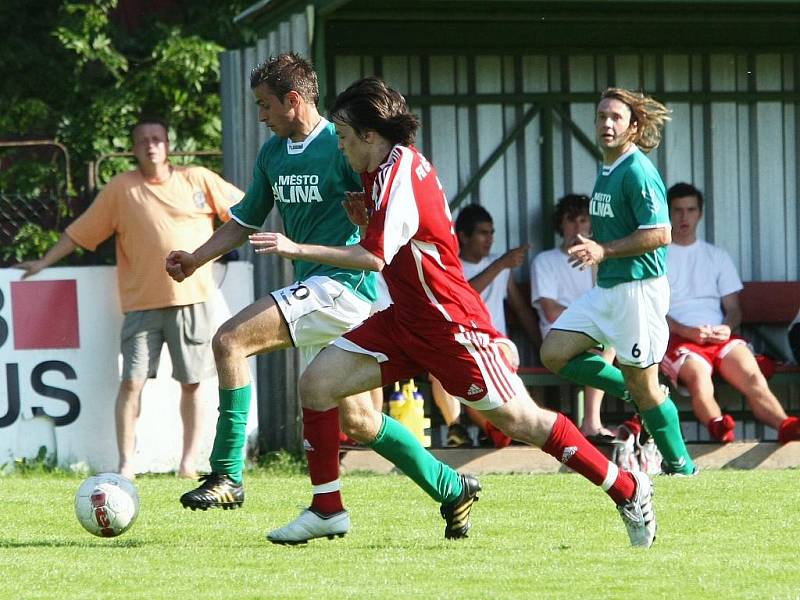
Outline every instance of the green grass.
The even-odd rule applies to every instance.
[[[176,500],[191,484],[171,477],[142,477],[137,482],[142,501],[140,516],[133,528],[118,539],[93,538],[80,527],[73,514],[72,501],[81,478],[59,474],[31,473],[0,478],[0,598],[169,598],[427,598],[629,598],[800,598],[798,471],[729,471],[704,472],[694,479],[657,478],[655,499],[659,525],[658,541],[651,550],[633,550],[611,501],[577,475],[497,475],[480,477],[485,490],[473,511],[473,532],[468,540],[445,542],[437,506],[402,476],[346,475],[343,487],[354,525],[346,538],[294,547],[273,546],[264,540],[264,533],[296,516],[298,506],[308,501],[309,485],[303,475],[250,474],[247,479],[247,500],[242,510],[195,512],[182,509]]]

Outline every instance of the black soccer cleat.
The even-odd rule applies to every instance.
[[[206,510],[210,508],[235,509],[241,507],[244,501],[244,493],[242,484],[237,484],[226,474],[212,472],[202,475],[198,478],[202,483],[199,487],[182,495],[180,501],[184,508]]]
[[[448,504],[442,504],[440,508],[441,515],[446,520],[445,539],[458,539],[467,537],[472,524],[469,519],[472,506],[474,502],[478,500],[478,493],[482,489],[480,483],[474,476],[462,474],[461,479],[463,487],[462,492],[457,500]]]

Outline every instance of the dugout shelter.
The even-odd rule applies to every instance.
[[[641,90],[664,102],[674,111],[660,148],[650,154],[668,186],[679,181],[693,182],[709,198],[699,235],[730,252],[744,281],[791,281],[800,279],[800,213],[796,204],[800,179],[800,2],[793,0],[388,0],[260,0],[234,19],[256,29],[262,37],[254,46],[222,54],[223,151],[225,177],[242,187],[248,183],[256,154],[269,132],[257,124],[256,108],[249,91],[249,70],[270,55],[292,50],[313,59],[320,78],[323,114],[337,93],[360,76],[378,75],[402,92],[423,122],[417,144],[435,164],[455,214],[463,203],[480,202],[494,215],[496,231],[495,252],[529,242],[532,255],[555,244],[550,218],[555,200],[567,192],[590,193],[600,158],[594,142],[593,112],[601,91],[611,85]],[[259,360],[259,415],[267,448],[298,447],[300,424],[296,394],[298,358],[285,352]],[[256,257],[256,297],[290,281],[290,265],[281,259]],[[798,391],[795,383],[789,394],[797,409]],[[280,226],[274,210],[269,227]]]

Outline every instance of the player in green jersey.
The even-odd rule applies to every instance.
[[[347,193],[362,190],[362,183],[339,150],[334,127],[317,111],[318,87],[316,74],[309,63],[293,53],[280,55],[258,66],[251,74],[251,87],[258,109],[259,119],[275,133],[260,149],[246,196],[231,211],[233,217],[194,252],[172,251],[166,259],[166,269],[177,282],[191,276],[198,267],[242,244],[249,234],[259,230],[271,209],[277,207],[288,235],[312,244],[351,245],[359,242],[358,228],[351,223],[342,205]],[[212,472],[201,477],[202,485],[180,497],[185,508],[239,508],[244,500],[242,477],[245,434],[251,391],[248,357],[295,346],[302,350],[307,361],[330,342],[368,317],[376,296],[374,276],[363,270],[342,268],[299,260],[293,262],[297,282],[264,296],[223,324],[212,339],[219,382],[219,413],[216,435],[210,459]],[[309,456],[316,506],[324,515],[334,514],[335,534],[349,529],[349,517],[340,504],[338,472],[339,427],[337,413],[321,415],[303,412],[306,438],[321,430]],[[373,408],[368,393],[358,398],[367,411]],[[322,481],[315,481],[314,473],[323,472]],[[326,473],[336,473],[336,479],[325,479]]]
[[[666,278],[665,255],[671,232],[664,185],[656,169],[644,153],[659,145],[662,127],[669,117],[665,106],[649,97],[620,88],[610,88],[604,92],[597,107],[596,132],[603,156],[603,164],[591,196],[590,211],[594,240],[579,236],[578,242],[569,249],[571,265],[579,269],[597,266],[597,285],[569,307],[556,321],[544,341],[541,351],[542,363],[556,373],[581,384],[599,388],[618,397],[630,396],[664,458],[662,468],[668,473],[691,475],[696,470],[683,441],[676,406],[658,385],[658,365],[665,354],[669,333],[666,316],[669,305],[669,286]],[[617,351],[618,369],[587,351],[598,344],[614,346]]]

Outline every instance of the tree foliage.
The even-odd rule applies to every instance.
[[[0,48],[0,114],[0,140],[57,139],[68,147],[74,166],[75,186],[85,186],[85,165],[104,153],[126,151],[130,148],[129,129],[141,113],[158,114],[170,123],[173,150],[219,148],[220,142],[219,53],[226,48],[240,47],[252,41],[252,32],[234,26],[232,18],[252,2],[248,0],[97,0],[82,2],[63,0],[4,0],[0,5],[0,20],[5,36]],[[10,160],[6,155],[0,174],[0,189],[12,188],[33,194],[42,187],[42,173],[24,164],[42,157],[16,154]],[[120,163],[107,162],[107,171],[127,168]]]

